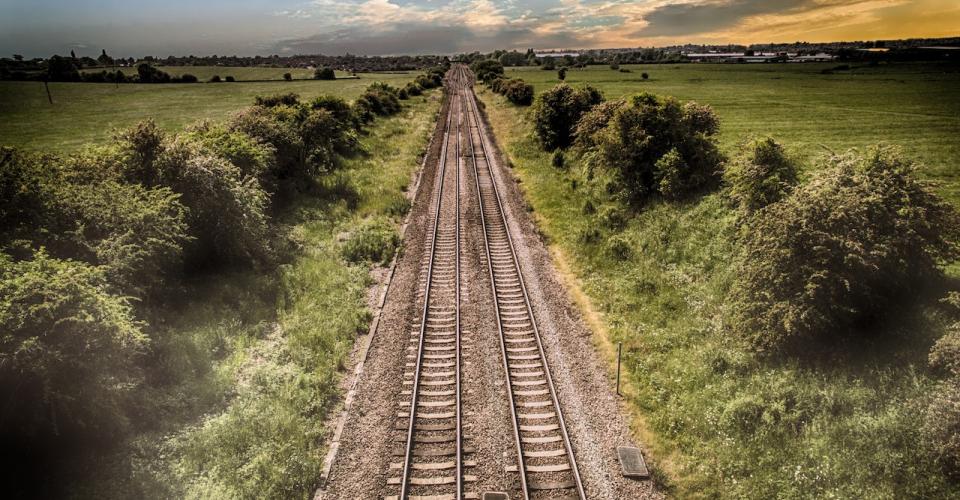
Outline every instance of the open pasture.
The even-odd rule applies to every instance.
[[[49,105],[42,82],[0,82],[0,145],[23,147],[34,150],[73,151],[85,144],[103,142],[118,128],[128,127],[149,117],[164,129],[175,130],[201,119],[222,119],[231,113],[253,103],[255,96],[293,92],[307,100],[324,94],[336,95],[349,100],[355,99],[371,83],[378,81],[401,86],[412,80],[418,72],[403,73],[360,73],[357,78],[328,81],[312,80],[264,82],[237,82],[181,84],[137,84],[51,83],[50,88],[54,103]],[[239,79],[241,70],[257,69],[275,71],[283,74],[282,68],[218,68],[220,76],[234,75]],[[199,67],[180,69],[193,71]],[[203,79],[199,72],[192,73]]]
[[[908,154],[922,161],[930,178],[943,182],[942,192],[952,200],[960,201],[960,173],[956,168],[960,151],[960,66],[936,64],[897,64],[874,66],[854,65],[848,70],[832,70],[840,64],[729,64],[623,65],[628,74],[601,65],[567,71],[566,82],[573,85],[589,84],[601,89],[609,100],[646,91],[712,105],[721,118],[721,145],[729,152],[742,140],[752,135],[772,135],[805,159],[811,159],[827,150],[837,151],[883,142],[902,146]],[[559,83],[557,72],[526,67],[508,69],[507,76],[521,78],[533,85],[538,93]]]

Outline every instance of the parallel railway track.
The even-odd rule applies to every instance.
[[[472,75],[460,64],[447,73],[447,90],[449,102],[437,175],[436,199],[421,287],[422,313],[418,332],[411,333],[397,427],[403,432],[404,449],[397,453],[401,461],[392,463],[389,484],[399,487],[398,495],[390,498],[425,500],[458,500],[478,496],[464,491],[464,484],[477,479],[466,472],[476,464],[466,459],[472,449],[465,445],[462,395],[461,297],[461,159],[472,170],[483,233],[487,272],[490,282],[510,413],[519,480],[521,498],[586,498],[579,471],[513,241],[508,227],[501,196],[490,164],[483,126],[472,87]]]

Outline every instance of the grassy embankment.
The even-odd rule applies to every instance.
[[[601,217],[610,206],[596,206],[596,215],[584,214],[587,182],[577,162],[568,155],[568,171],[558,171],[532,138],[532,125],[523,110],[484,90],[487,113],[542,228],[592,322],[602,349],[623,341],[628,405],[633,412],[636,430],[677,497],[718,497],[781,498],[818,497],[860,498],[947,497],[960,494],[960,488],[947,482],[919,447],[918,428],[927,393],[934,383],[925,361],[931,344],[943,331],[943,321],[928,299],[905,305],[883,325],[880,340],[833,353],[829,360],[787,359],[774,362],[758,360],[724,324],[725,298],[735,277],[731,264],[737,250],[732,240],[734,215],[720,192],[686,204],[653,203],[629,219],[622,231],[603,226]],[[590,81],[611,98],[648,90],[714,105],[722,120],[721,144],[728,152],[748,133],[772,133],[807,160],[820,153],[819,143],[838,149],[885,141],[900,144],[927,163],[926,175],[945,182],[939,190],[956,204],[960,187],[949,168],[960,160],[956,141],[960,92],[947,84],[937,68],[895,67],[858,70],[848,75],[819,75],[819,66],[695,66],[634,68],[626,74],[602,68],[568,72],[568,83]],[[555,71],[510,71],[543,89],[555,83]],[[616,234],[630,242],[633,252],[625,259],[610,253],[605,240]],[[597,227],[603,228],[599,244],[580,236]],[[639,81],[642,70],[651,73],[651,81]]]
[[[136,84],[50,83],[54,104],[49,105],[42,82],[0,82],[0,144],[38,150],[51,148],[63,152],[73,151],[90,142],[105,142],[117,128],[126,128],[149,118],[168,131],[175,131],[200,119],[221,120],[231,113],[251,104],[255,96],[293,92],[308,100],[324,94],[339,95],[348,100],[356,98],[373,82],[380,81],[396,86],[401,86],[412,80],[419,73],[361,73],[357,79],[330,81],[307,80],[299,81],[208,83],[184,84]],[[224,76],[252,68],[215,68]],[[266,74],[282,76],[284,70],[271,68],[254,68],[258,70],[270,70]]]
[[[297,246],[295,260],[281,268],[279,275],[263,275],[250,271],[209,277],[185,287],[182,304],[149,321],[164,332],[153,373],[166,375],[150,382],[142,397],[151,403],[148,430],[128,444],[106,463],[93,465],[75,490],[80,496],[170,498],[310,498],[316,485],[329,430],[323,420],[339,402],[338,379],[356,335],[365,332],[369,321],[366,298],[371,263],[350,263],[344,253],[349,240],[355,242],[358,227],[379,227],[365,234],[367,246],[379,244],[386,253],[395,248],[395,231],[408,205],[403,194],[426,146],[440,103],[437,91],[410,100],[400,115],[378,119],[361,140],[368,154],[346,160],[345,168],[321,180],[320,192],[303,195],[278,217]]]

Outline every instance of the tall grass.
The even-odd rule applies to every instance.
[[[830,355],[770,362],[757,359],[725,325],[725,299],[735,278],[732,266],[736,215],[720,192],[690,203],[652,203],[634,216],[623,217],[623,207],[592,189],[579,162],[568,154],[564,171],[551,166],[551,156],[537,148],[529,118],[500,97],[481,92],[490,120],[542,229],[588,297],[588,317],[600,317],[607,342],[622,342],[628,387],[626,400],[636,416],[635,426],[646,439],[654,467],[666,473],[668,486],[677,497],[794,498],[934,498],[960,495],[960,486],[948,482],[921,449],[918,429],[927,392],[936,383],[927,372],[926,353],[944,328],[944,319],[928,299],[904,305],[879,326],[887,334],[854,346],[841,346]]]

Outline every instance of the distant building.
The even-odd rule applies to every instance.
[[[572,57],[576,57],[580,55],[580,52],[535,52],[535,56],[539,58],[559,58],[568,56]]]
[[[807,55],[801,56],[796,53],[782,52],[717,52],[695,53],[684,53],[685,57],[694,62],[735,63],[756,63],[779,62],[807,62],[832,61],[836,56],[824,53],[820,53],[815,55]]]

